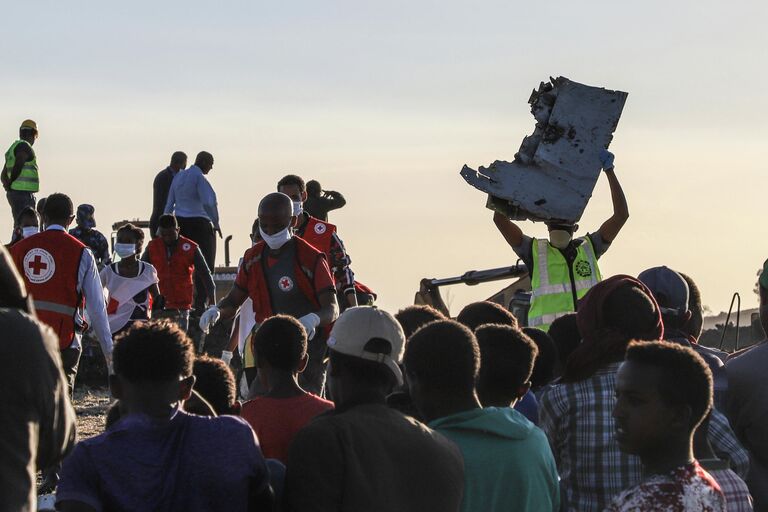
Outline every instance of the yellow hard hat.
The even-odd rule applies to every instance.
[[[37,131],[37,126],[35,121],[28,119],[24,121],[23,121],[20,128],[23,129],[30,129],[36,131]]]

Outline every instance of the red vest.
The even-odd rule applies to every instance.
[[[325,254],[327,258],[330,258],[330,252],[333,235],[336,231],[336,226],[311,216],[310,216],[300,237],[318,250]]]
[[[20,273],[24,278],[27,291],[33,298],[39,320],[52,327],[59,337],[59,345],[62,350],[69,347],[75,338],[75,334],[83,329],[80,313],[84,303],[81,293],[77,290],[79,267],[85,245],[64,231],[48,230],[19,241],[11,247],[10,252]]]
[[[266,245],[264,241],[260,241],[253,247],[246,252],[243,258],[242,269],[247,273],[248,279],[247,291],[253,303],[253,308],[256,322],[260,323],[275,314],[272,308],[268,284],[265,279],[264,268],[268,254],[265,254]],[[319,310],[320,306],[314,286],[314,271],[320,259],[326,256],[299,237],[293,237],[296,247],[295,276],[299,289]]]
[[[156,269],[159,281],[158,285],[161,294],[165,297],[167,309],[188,310],[192,308],[194,287],[195,256],[198,246],[195,242],[181,235],[169,259],[167,255],[166,246],[161,237],[154,238],[148,245],[148,250],[150,262]]]

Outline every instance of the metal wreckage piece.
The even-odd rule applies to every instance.
[[[529,102],[536,124],[534,132],[525,137],[512,162],[498,160],[487,167],[481,167],[476,171],[465,165],[459,174],[471,185],[489,194],[488,208],[499,211],[516,220],[577,222],[581,217],[601,172],[600,151],[607,148],[611,141],[628,95],[624,92],[589,86],[574,82],[564,77],[558,77],[540,85],[531,95]]]

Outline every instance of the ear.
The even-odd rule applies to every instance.
[[[109,381],[109,385],[111,394],[114,399],[119,400],[123,397],[123,392],[122,385],[120,379],[117,375],[111,374],[108,379]]]
[[[574,224],[572,229],[572,233],[578,232],[577,231],[579,227],[579,225],[578,224]]]
[[[517,387],[516,396],[517,400],[521,399],[527,394],[531,387],[531,382],[527,382]]]
[[[291,220],[289,226],[290,227],[296,227],[298,222],[298,217],[294,216],[291,216]]]
[[[237,399],[231,409],[229,414],[235,416],[241,416],[242,409],[242,405]]]
[[[296,370],[298,373],[302,373],[306,368],[308,364],[309,359],[309,355],[308,354],[304,354],[304,355],[300,361]]]
[[[75,219],[75,215],[73,215],[68,218],[67,226],[69,226]]]
[[[196,379],[194,375],[192,375],[183,379],[179,382],[179,392],[178,399],[184,401],[189,400],[192,394],[192,390]]]
[[[302,191],[301,198],[302,202],[304,202],[306,201],[308,197],[308,192],[307,194],[306,189],[303,193]]]
[[[685,325],[691,320],[692,316],[692,312],[689,310],[685,312],[685,313],[683,316],[683,324],[681,325]]]

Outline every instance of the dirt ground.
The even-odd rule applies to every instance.
[[[103,432],[107,408],[111,402],[109,390],[105,388],[91,388],[83,386],[75,389],[74,398],[74,405],[77,415],[77,430],[78,438],[82,440],[99,434]]]

